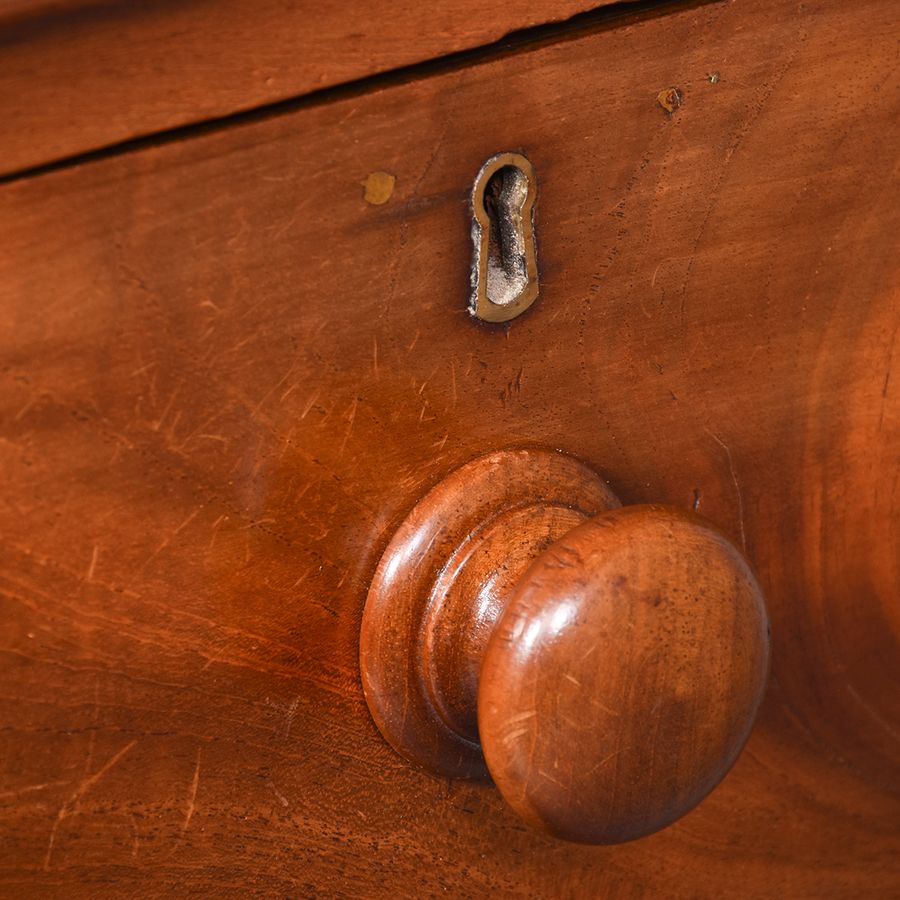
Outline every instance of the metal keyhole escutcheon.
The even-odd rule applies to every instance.
[[[518,153],[504,152],[493,156],[484,164],[476,177],[472,193],[472,230],[473,250],[469,311],[474,317],[487,322],[505,322],[521,314],[536,300],[539,291],[537,258],[534,231],[534,211],[537,189],[533,168],[527,158]]]

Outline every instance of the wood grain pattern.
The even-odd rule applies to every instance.
[[[136,3],[123,0],[28,0],[0,6],[0,176],[171,128],[244,111],[378,73],[494,42],[511,32],[561,20],[620,0],[530,0],[493,7],[488,13],[474,0],[444,0],[429,4],[413,2],[317,3],[306,0],[158,0]]]
[[[897,4],[890,0],[757,1],[717,5],[641,20],[485,64],[0,187],[0,467],[2,694],[0,704],[0,879],[5,893],[198,892],[380,897],[416,886],[419,896],[888,896],[898,893],[898,492],[898,151]],[[601,469],[623,501],[697,506],[755,560],[769,603],[774,641],[771,685],[748,748],[722,785],[688,817],[652,838],[615,848],[576,848],[528,833],[490,788],[438,780],[409,768],[377,735],[358,684],[357,641],[366,588],[390,535],[424,491],[473,455],[526,439],[566,448]],[[465,200],[481,161],[500,148],[526,149],[541,185],[536,217],[543,290],[533,309],[507,327],[478,326],[464,310],[470,250]],[[368,205],[361,182],[378,170],[397,177],[389,202]],[[669,115],[655,97],[674,85],[683,104]]]

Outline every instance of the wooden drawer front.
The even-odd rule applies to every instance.
[[[0,187],[0,422],[5,548],[0,577],[3,660],[0,745],[0,883],[97,884],[113,869],[120,889],[269,890],[295,895],[378,896],[389,890],[462,896],[734,895],[736,873],[745,896],[858,895],[896,881],[896,785],[898,709],[895,616],[898,414],[892,344],[898,321],[896,5],[890,0],[790,3],[760,0],[650,14],[522,52],[62,170]],[[527,831],[487,785],[443,782],[407,767],[375,732],[360,690],[357,656],[361,609],[376,562],[393,530],[427,487],[478,453],[523,442],[562,447],[601,469],[621,498],[699,507],[750,553],[769,597],[774,641],[773,684],[750,746],[722,787],[681,823],[644,841],[603,850],[564,845]],[[536,169],[542,295],[528,313],[505,326],[479,325],[465,313],[470,251],[467,195],[478,167],[495,151],[521,149]],[[366,203],[362,183],[375,171],[396,177],[387,203]],[[670,115],[656,99],[669,86],[684,98]]]
[[[475,0],[448,0],[432,5],[371,0],[365,4],[313,3],[302,0],[190,0],[183,2],[133,3],[123,0],[6,0],[0,7],[0,98],[0,176],[113,145],[163,130],[231,115],[381,73],[489,44],[513,33],[520,43],[532,28],[593,10],[585,19],[606,18],[617,11],[602,9],[617,0],[521,0],[513,6],[496,6],[488,16]]]

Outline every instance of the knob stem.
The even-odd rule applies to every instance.
[[[472,534],[450,559],[435,583],[423,625],[422,668],[429,699],[447,726],[469,742],[478,743],[477,700],[481,668],[489,639],[517,584],[531,563],[548,547],[587,519],[586,512],[564,506],[533,505],[509,510]]]

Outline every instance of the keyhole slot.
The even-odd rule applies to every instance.
[[[525,236],[523,232],[523,211],[528,194],[528,181],[523,171],[515,166],[509,165],[501,168],[488,179],[483,196],[484,208],[489,221],[486,295],[493,304],[507,305],[519,295],[527,282],[527,275],[525,255]]]
[[[489,321],[506,321],[523,311],[536,299],[538,289],[537,268],[533,228],[533,210],[536,192],[533,170],[527,159],[519,154],[506,153],[490,158],[479,174],[473,192],[473,236],[474,248],[470,312],[477,317]]]

